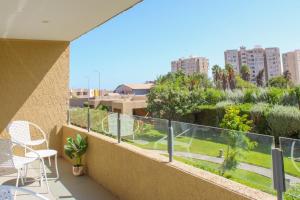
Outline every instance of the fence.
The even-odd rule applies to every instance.
[[[132,116],[93,109],[83,108],[74,108],[69,110],[68,123],[118,139],[118,142],[126,142],[144,149],[169,157],[169,162],[176,160],[219,175],[232,180],[274,195],[277,195],[278,199],[300,199],[300,140],[287,138],[279,138],[280,148],[275,148],[273,136],[262,135],[253,133],[247,133],[213,127],[192,124],[155,118],[136,116]]]

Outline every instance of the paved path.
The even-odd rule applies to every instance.
[[[222,158],[204,155],[202,154],[191,153],[185,152],[177,152],[177,151],[173,153],[175,154],[173,155],[178,156],[184,157],[198,159],[220,164],[222,163],[224,159]],[[272,170],[270,169],[258,166],[245,163],[239,163],[238,168],[241,169],[253,172],[267,177],[272,178]],[[287,174],[285,174],[285,178],[290,180],[291,183],[300,183],[300,178]],[[166,151],[154,150],[150,150],[160,154],[166,154]]]

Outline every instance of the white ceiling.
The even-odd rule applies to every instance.
[[[71,41],[94,28],[104,23],[111,18],[133,6],[142,0],[0,0],[0,38],[21,39],[48,40],[54,40]]]

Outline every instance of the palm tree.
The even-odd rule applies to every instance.
[[[246,65],[242,65],[240,71],[242,79],[249,82],[250,80],[250,68]]]
[[[227,72],[227,74],[229,86],[231,90],[235,89],[236,85],[235,76],[235,72],[232,65],[228,64],[227,65],[226,63],[225,68]]]
[[[222,69],[224,70],[221,70],[222,84],[223,91],[224,90],[228,89],[228,74],[226,69]]]
[[[214,65],[212,68],[212,72],[215,85],[217,88],[221,89],[222,74],[222,70],[220,66],[218,65]]]
[[[263,79],[264,77],[264,69],[260,70],[256,77],[256,80],[257,86],[262,87],[264,83]]]

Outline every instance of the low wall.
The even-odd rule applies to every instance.
[[[175,161],[171,163],[167,162],[167,158],[162,156],[125,143],[118,144],[114,139],[73,126],[63,126],[63,133],[62,142],[64,145],[67,137],[74,137],[78,133],[88,137],[89,147],[84,160],[87,167],[87,172],[89,176],[117,196],[122,200],[188,200],[193,200],[197,199],[206,200],[244,200],[257,199],[272,200],[276,199],[272,196],[254,189],[247,187],[224,178],[196,168]]]

